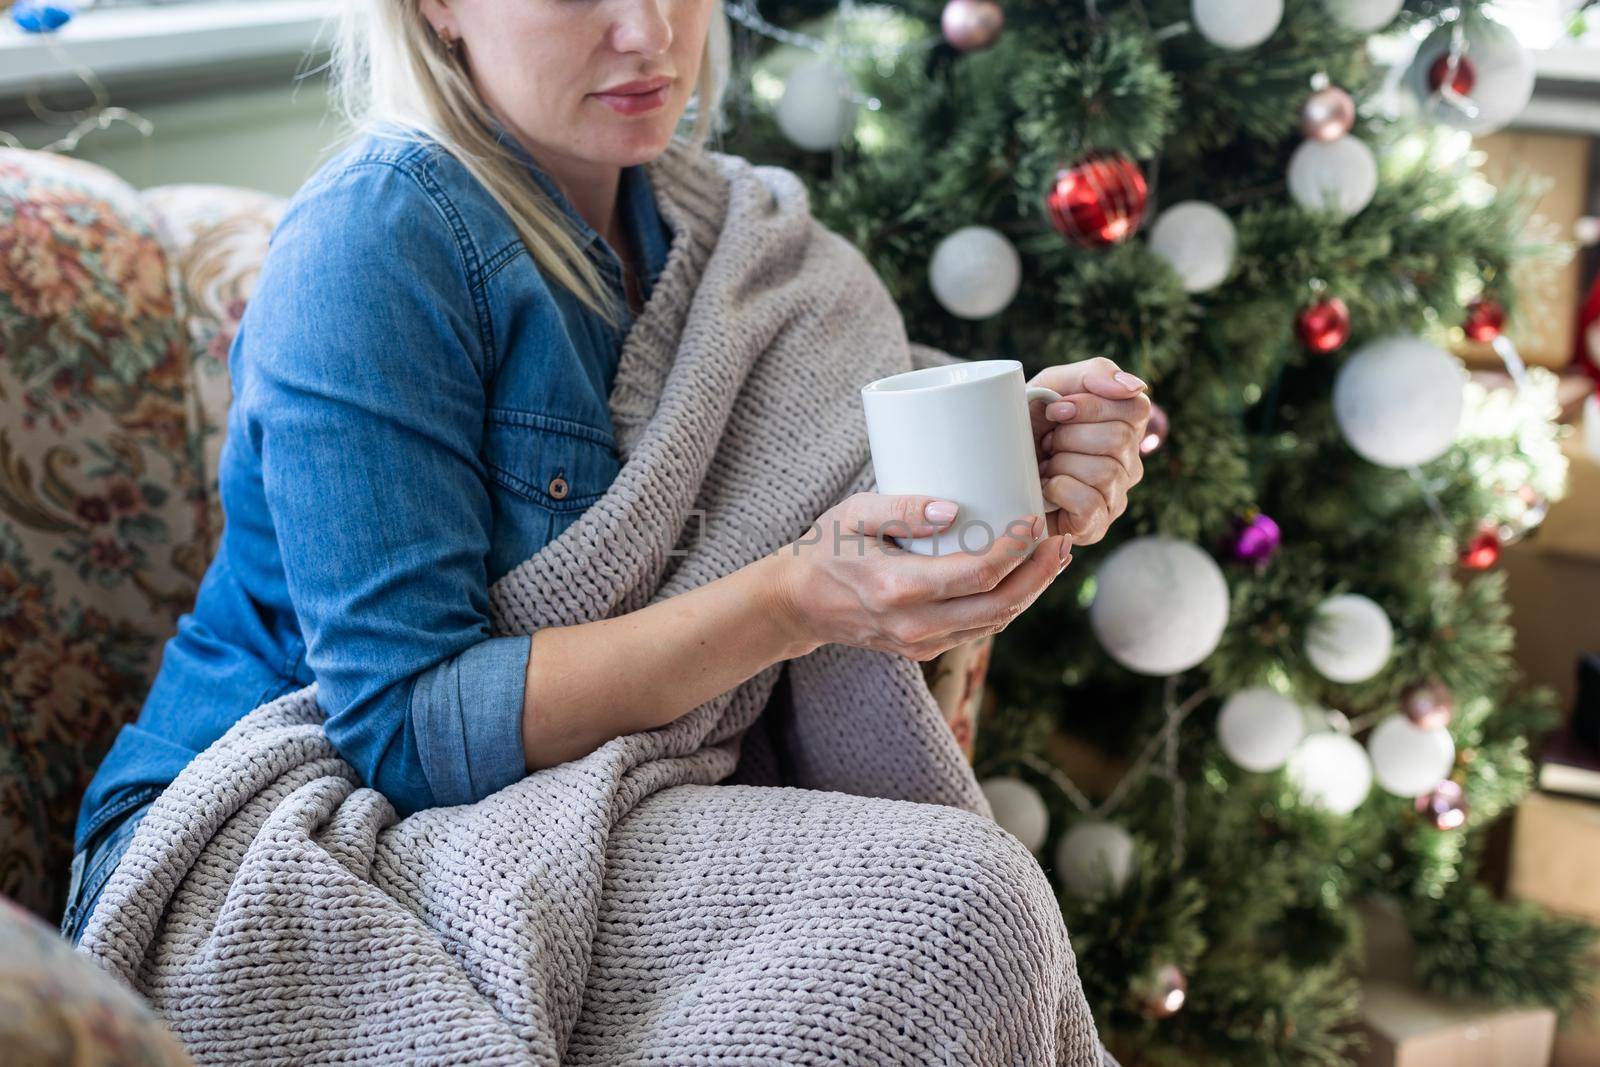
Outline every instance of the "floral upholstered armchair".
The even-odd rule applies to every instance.
[[[227,354],[285,200],[270,194],[221,185],[169,185],[138,191],[100,165],[44,152],[0,149],[0,737],[0,892],[53,922],[63,908],[73,825],[81,793],[120,725],[136,715],[178,619],[191,605],[223,526],[216,476],[230,393]],[[990,644],[986,639],[962,645],[923,665],[931,687],[970,759]]]

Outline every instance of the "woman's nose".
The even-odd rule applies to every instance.
[[[664,8],[670,8],[674,0],[638,0],[625,6],[625,12],[618,17],[613,29],[613,46],[620,51],[633,51],[649,54],[665,52],[670,46],[673,37],[671,23]]]

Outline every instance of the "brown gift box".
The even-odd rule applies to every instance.
[[[1550,1062],[1555,1028],[1555,1013],[1549,1008],[1497,1008],[1435,997],[1399,982],[1370,979],[1362,989],[1361,1023],[1368,1040],[1368,1050],[1359,1061],[1361,1067],[1543,1067]]]
[[[1512,898],[1537,902],[1550,910],[1600,923],[1600,803],[1535,792],[1528,794],[1515,813],[1507,891]]]
[[[1507,894],[1515,898],[1536,902],[1558,912],[1600,923],[1600,803],[1533,792],[1523,801],[1515,816]],[[1570,1020],[1558,1034],[1551,1067],[1597,1067],[1600,1063],[1600,1005]],[[1600,975],[1600,953],[1594,959],[1596,970]]]
[[[1411,977],[1414,956],[1409,933],[1393,901],[1375,899],[1364,902],[1361,909],[1365,933],[1367,975],[1362,986],[1360,1024],[1368,1049],[1356,1062],[1362,1067],[1543,1067],[1550,1062],[1557,1017],[1552,1009],[1540,1007],[1503,1007],[1431,994],[1417,988]]]
[[[1553,504],[1543,523],[1522,540],[1503,549],[1501,564],[1507,574],[1507,597],[1512,610],[1511,623],[1516,632],[1516,659],[1530,682],[1554,687],[1564,708],[1574,699],[1576,663],[1582,651],[1600,651],[1600,465],[1584,449],[1578,433],[1566,437],[1562,447],[1569,461],[1569,487],[1567,496]]]
[[[1503,185],[1514,176],[1525,175],[1549,182],[1537,202],[1527,236],[1536,241],[1553,243],[1570,240],[1575,222],[1585,214],[1593,138],[1586,135],[1513,129],[1474,138],[1474,147],[1484,152],[1483,174],[1492,184]],[[1578,308],[1582,297],[1581,263],[1576,256],[1560,261],[1536,258],[1522,261],[1513,269],[1520,305],[1507,330],[1525,362],[1555,369],[1567,366],[1573,358]],[[1462,340],[1457,347],[1458,354],[1473,366],[1500,366],[1501,360],[1490,346]]]

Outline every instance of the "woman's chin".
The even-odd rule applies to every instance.
[[[607,160],[622,166],[644,163],[657,157],[665,150],[671,141],[676,128],[676,122],[656,115],[650,121],[620,121],[604,140]]]

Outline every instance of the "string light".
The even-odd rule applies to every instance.
[[[771,23],[760,15],[756,0],[732,0],[724,7],[728,16],[745,28],[761,36],[783,44],[817,53],[846,59],[882,61],[896,59],[908,53],[927,50],[939,44],[943,39],[942,34],[934,33],[903,44],[854,45],[841,42],[829,42],[815,36],[789,30]],[[841,5],[841,15],[849,5]]]
[[[44,105],[37,86],[31,86],[26,95],[28,106],[35,118],[42,122],[53,123],[78,116],[72,129],[54,141],[40,147],[37,151],[68,153],[74,151],[83,137],[92,130],[108,128],[114,122],[126,122],[147,138],[153,134],[154,126],[148,119],[128,109],[109,105],[109,96],[104,86],[92,70],[71,58],[60,46],[54,34],[42,34],[42,44],[62,67],[70,69],[90,91],[94,101],[89,108],[75,111],[59,111]],[[25,145],[8,131],[0,130],[0,141],[14,149],[26,149]]]
[[[1164,697],[1166,720],[1162,728],[1149,739],[1117,784],[1099,805],[1095,805],[1062,768],[1031,753],[1023,753],[1019,758],[1023,763],[1047,777],[1083,815],[1099,820],[1109,819],[1121,805],[1134,785],[1151,773],[1168,782],[1173,790],[1173,858],[1175,865],[1182,865],[1186,832],[1186,785],[1177,769],[1177,745],[1179,728],[1191,712],[1212,694],[1208,687],[1198,690],[1179,704],[1176,700],[1177,676],[1169,676],[1165,682]],[[1160,766],[1152,769],[1157,754],[1165,756]]]

